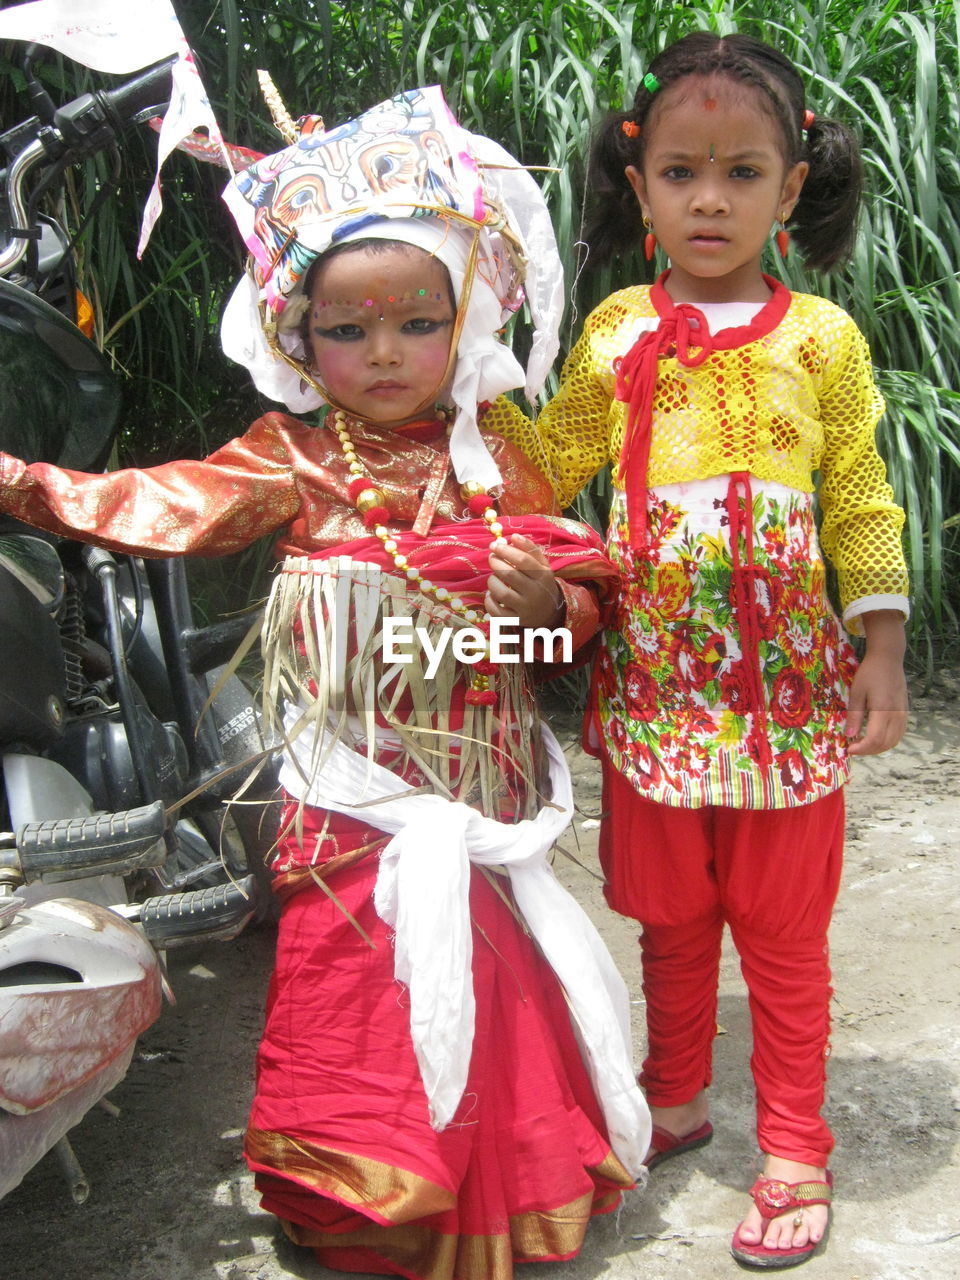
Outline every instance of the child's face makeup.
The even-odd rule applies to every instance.
[[[359,249],[334,256],[316,270],[310,297],[309,335],[313,361],[320,382],[338,404],[359,417],[381,426],[398,426],[414,419],[433,404],[443,390],[455,317],[447,270],[436,258],[413,246],[375,251]]]
[[[666,286],[675,301],[764,301],[770,293],[762,277],[761,258],[775,220],[792,212],[807,173],[806,162],[787,166],[778,124],[761,103],[759,90],[717,77],[689,77],[666,89],[650,115],[642,169],[631,166],[625,171],[644,213],[652,222],[657,239],[670,260],[671,273]]]

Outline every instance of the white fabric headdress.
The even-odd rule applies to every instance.
[[[221,338],[227,356],[247,366],[260,392],[298,412],[311,411],[325,400],[304,378],[305,354],[299,323],[306,305],[302,284],[311,264],[331,246],[366,238],[391,239],[413,244],[436,256],[448,269],[459,306],[476,242],[475,263],[461,324],[451,391],[456,413],[450,448],[456,477],[494,487],[501,479],[477,429],[476,405],[522,385],[531,400],[537,396],[556,356],[563,305],[562,269],[547,208],[536,182],[500,145],[459,128],[437,85],[404,93],[333,130],[320,132],[315,116],[304,120],[297,143],[252,165],[227,186],[224,196],[252,253],[252,270],[239,283],[224,313]],[[526,376],[515,356],[495,335],[526,298],[535,330]]]

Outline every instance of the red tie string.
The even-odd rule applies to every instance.
[[[772,757],[767,731],[767,712],[760,656],[760,625],[756,595],[756,567],[754,554],[753,498],[750,474],[746,472],[735,472],[730,475],[726,500],[732,565],[732,596],[740,637],[743,672],[747,687],[747,699],[753,718],[750,737],[756,747],[760,765],[769,765]],[[746,555],[746,566],[741,559],[741,538]]]
[[[647,515],[647,478],[651,441],[652,409],[660,356],[676,357],[679,363],[689,368],[699,367],[712,353],[714,346],[706,318],[699,308],[682,303],[670,306],[668,313],[662,316],[656,329],[643,333],[621,360],[617,369],[616,399],[627,404],[626,423],[618,480],[626,495],[629,533],[632,547],[645,549],[648,544]]]

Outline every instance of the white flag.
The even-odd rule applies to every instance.
[[[231,175],[234,171],[228,150],[197,70],[192,52],[180,31],[178,51],[179,57],[173,68],[172,87],[170,104],[164,118],[159,138],[158,160],[156,177],[145,207],[137,256],[141,258],[145,250],[153,227],[162,209],[160,171],[167,158],[180,142],[199,128],[207,132],[212,143],[219,147]],[[157,0],[158,4],[168,0]]]
[[[170,0],[82,0],[35,0],[0,12],[0,37],[43,44],[94,70],[117,74],[131,73],[174,54],[179,55],[173,69],[171,103],[161,128],[156,178],[145,208],[138,255],[142,256],[161,208],[160,169],[171,151],[197,128],[207,131],[212,142],[221,147],[229,169],[233,171],[217,122],[198,74],[195,62]]]
[[[53,48],[75,61],[101,72],[124,74],[138,70],[178,51],[178,41],[183,36],[170,0],[57,0],[33,0],[27,3],[0,11],[0,37],[38,43]]]

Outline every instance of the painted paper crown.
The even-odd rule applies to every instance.
[[[220,333],[225,354],[247,368],[260,392],[299,413],[331,401],[312,370],[301,322],[308,304],[304,287],[309,268],[323,252],[350,237],[398,238],[426,249],[446,266],[457,302],[457,338],[449,394],[456,413],[449,444],[456,476],[494,486],[500,477],[478,429],[478,406],[521,386],[534,401],[556,357],[564,302],[563,271],[548,210],[541,190],[526,169],[496,142],[461,128],[450,111],[438,86],[410,90],[327,132],[317,116],[285,122],[289,146],[255,162],[233,179],[223,194],[251,254],[251,268],[238,285],[225,309]],[[524,369],[501,337],[501,328],[526,298],[534,331]]]
[[[497,293],[506,312],[515,310],[522,300],[523,257],[518,237],[511,233],[495,178],[481,176],[477,143],[488,143],[460,128],[437,85],[411,90],[373,108],[345,124],[325,132],[317,116],[303,118],[298,138],[289,146],[248,166],[226,189],[224,196],[254,261],[254,276],[267,310],[278,321],[316,256],[379,220],[441,215],[474,228],[485,227],[497,240]]]

